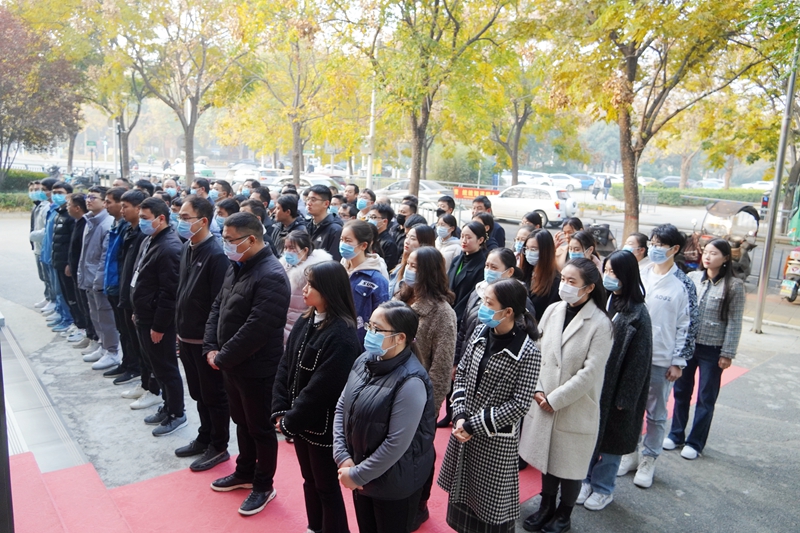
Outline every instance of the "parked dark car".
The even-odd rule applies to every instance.
[[[658,180],[658,181],[668,188],[678,188],[680,185],[681,176],[667,176]],[[687,188],[694,188],[697,184],[696,180],[690,179],[687,182]]]

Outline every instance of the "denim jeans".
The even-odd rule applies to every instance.
[[[643,439],[643,456],[659,457],[662,451],[663,440],[666,432],[667,414],[667,402],[673,383],[666,379],[667,367],[661,367],[653,365],[651,369],[650,385],[646,407],[646,432]]]
[[[72,324],[73,320],[71,313],[66,300],[60,287],[57,273],[52,264],[42,263],[51,287],[51,294],[53,295],[57,313],[61,316],[61,324]]]
[[[675,399],[671,431],[669,437],[677,444],[685,443],[698,452],[702,452],[707,440],[713,416],[716,401],[720,391],[722,370],[719,366],[721,347],[697,344],[694,355],[689,361],[681,377],[675,383],[674,395]],[[698,395],[692,427],[689,437],[685,439],[685,429],[688,422],[691,399],[695,381],[695,374],[699,367],[699,380]]]
[[[618,470],[623,456],[604,453],[593,458],[590,464],[585,483],[591,483],[592,491],[605,495],[610,495],[614,492],[617,475]]]

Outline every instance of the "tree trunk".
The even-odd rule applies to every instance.
[[[421,180],[427,180],[427,164],[430,146],[426,141],[423,146],[422,161],[421,176]]]
[[[732,154],[731,156],[729,156],[725,166],[725,171],[723,176],[724,186],[723,186],[725,190],[729,189],[730,187],[733,172],[735,165],[735,158]]]
[[[187,188],[191,184],[194,179],[195,174],[194,171],[194,136],[196,124],[196,120],[192,120],[184,129],[185,145],[185,168],[186,172],[185,176]]]
[[[680,179],[680,189],[685,189],[687,185],[691,169],[692,164],[694,157],[698,154],[699,150],[696,150],[689,154],[681,154]]]
[[[620,152],[624,183],[625,213],[623,231],[623,239],[629,235],[639,231],[639,194],[636,173],[638,160],[637,153],[634,149],[631,128],[630,108],[623,104],[618,111],[618,122],[620,134]]]
[[[68,156],[67,163],[67,173],[72,174],[75,147],[76,143],[77,135],[78,137],[79,132],[76,132],[69,136]]]
[[[300,173],[303,169],[303,143],[301,133],[302,124],[296,121],[292,121],[292,128],[293,150],[292,169],[293,183],[297,186],[299,186]]]
[[[127,179],[129,178],[130,172],[129,139],[129,133],[124,127],[119,136],[121,157],[121,177]]]
[[[273,153],[273,168],[277,169],[278,167],[279,157],[279,153],[278,149],[275,149]]]
[[[347,159],[348,165],[348,177],[354,175],[354,170],[353,157],[352,155]]]
[[[412,156],[409,189],[409,194],[415,195],[419,195],[419,184],[423,161],[423,153],[425,144],[427,128],[430,115],[430,111],[426,100],[418,110],[412,111],[410,118],[410,122],[412,133]]]

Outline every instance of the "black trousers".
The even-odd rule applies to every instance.
[[[158,385],[161,389],[167,413],[171,415],[182,416],[184,412],[183,384],[178,365],[176,351],[176,334],[174,324],[165,331],[163,337],[159,343],[153,343],[150,333],[151,325],[137,324],[137,331],[142,349],[142,359],[146,361],[152,370],[153,374]]]
[[[73,323],[80,329],[84,329],[86,319],[78,315],[82,312],[78,304],[76,290],[72,277],[66,276],[64,265],[54,266],[58,279],[58,283],[60,287],[63,298],[66,303],[73,318]]]
[[[223,376],[229,403],[231,417],[236,426],[239,453],[235,473],[240,479],[252,480],[254,491],[271,492],[277,464],[278,444],[276,431],[270,420],[274,375],[266,378],[247,377],[223,371]]]
[[[303,486],[308,524],[308,528],[316,533],[345,533],[349,531],[346,512],[338,476],[338,468],[333,458],[331,448],[311,444],[298,436],[293,443],[304,480]]]
[[[123,351],[121,366],[124,370],[142,374],[142,387],[157,395],[160,389],[154,379],[151,379],[151,368],[146,373],[142,371],[142,348],[139,339],[136,327],[132,319],[132,310],[118,307],[120,297],[109,297],[114,312],[115,320],[117,324]],[[155,390],[151,390],[151,385],[150,380]],[[126,345],[126,338],[130,345]]]
[[[83,321],[82,325],[77,323],[77,319],[73,316],[76,324],[80,329],[84,329],[88,338],[95,341],[99,340],[90,317],[88,298],[85,290],[83,290],[77,287],[77,276],[72,276],[73,285],[75,289],[78,307],[80,311],[80,316]]]
[[[184,367],[188,389],[191,397],[196,403],[200,420],[197,441],[205,445],[212,445],[214,449],[221,452],[227,449],[229,440],[230,413],[227,396],[221,371],[213,369],[208,363],[202,352],[202,344],[191,344],[179,340],[179,357]]]
[[[427,504],[427,503],[430,498],[432,486],[434,481],[435,469],[435,461],[436,453],[434,448],[434,463],[431,467],[431,471],[429,476],[422,488],[422,490],[419,502],[419,506],[422,507]]]
[[[360,533],[410,533],[416,515],[422,489],[420,489],[409,497],[401,500],[380,500],[371,498],[358,493],[358,491],[353,491],[354,505]]]
[[[582,480],[570,480],[557,477],[551,474],[542,474],[542,495],[557,496],[559,484],[561,488],[561,497],[560,506],[574,507],[580,492]]]

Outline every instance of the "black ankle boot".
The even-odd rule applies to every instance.
[[[571,523],[570,518],[573,507],[571,506],[566,506],[562,504],[558,506],[558,507],[553,518],[542,527],[542,533],[565,533],[569,531],[571,527]]]
[[[543,493],[539,509],[533,514],[526,518],[523,524],[523,528],[527,531],[532,532],[536,532],[541,531],[542,527],[552,519],[556,511],[556,495],[545,495]]]

